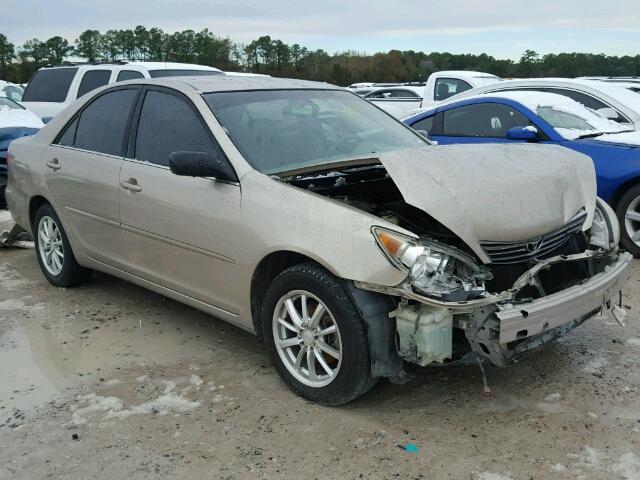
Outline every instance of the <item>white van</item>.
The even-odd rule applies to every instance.
[[[214,67],[192,64],[164,62],[122,62],[88,63],[70,63],[57,66],[42,68],[36,72],[29,82],[22,98],[22,104],[35,113],[46,122],[78,98],[98,87],[121,81],[142,78],[153,78],[179,76],[210,75],[224,75],[222,71]]]

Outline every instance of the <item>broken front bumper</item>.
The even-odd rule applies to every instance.
[[[619,301],[621,289],[631,275],[631,265],[633,258],[631,254],[624,252],[619,254],[617,261],[606,267],[604,271],[593,276],[583,283],[521,305],[508,304],[504,306],[499,306],[496,315],[500,322],[499,343],[505,344],[533,336],[576,320],[584,320],[598,313],[604,313]]]
[[[406,284],[390,288],[355,282],[359,288],[400,296],[402,300],[390,315],[396,318],[396,329],[399,341],[398,352],[406,361],[422,365],[452,357],[451,340],[452,328],[462,328],[472,351],[488,358],[493,364],[502,366],[515,361],[529,352],[556,339],[596,315],[605,313],[619,303],[623,286],[631,274],[632,255],[614,248],[610,250],[587,251],[577,254],[556,256],[539,262],[518,278],[509,290],[470,301],[448,302],[426,297],[410,290]],[[518,301],[518,294],[524,287],[537,284],[539,274],[553,266],[583,261],[605,266],[602,270],[578,284],[534,300]]]

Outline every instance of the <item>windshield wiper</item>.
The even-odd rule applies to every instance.
[[[600,136],[604,134],[606,132],[596,132],[594,133],[586,134],[578,136],[577,138],[580,139],[592,138]]]

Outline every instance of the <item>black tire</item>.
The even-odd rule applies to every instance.
[[[6,186],[7,185],[1,184],[0,187],[0,210],[5,209],[7,207],[5,194]]]
[[[625,216],[627,209],[631,203],[639,197],[640,197],[640,184],[639,184],[632,187],[624,193],[624,194],[620,199],[616,207],[616,214],[620,223],[621,243],[623,247],[637,258],[640,258],[640,247],[631,238],[627,232],[625,225]],[[637,225],[640,229],[640,224]]]
[[[261,321],[265,345],[279,374],[286,384],[297,394],[318,404],[329,406],[338,406],[349,402],[364,394],[374,386],[377,379],[372,378],[369,348],[366,326],[348,294],[338,280],[330,273],[315,263],[303,263],[289,268],[278,275],[267,288],[261,314]],[[280,299],[293,290],[304,290],[314,295],[324,303],[331,313],[340,332],[342,351],[342,362],[339,370],[334,379],[327,386],[315,387],[306,385],[294,377],[284,364],[276,348],[272,324],[274,313]]]
[[[58,216],[50,204],[43,204],[36,212],[33,222],[32,229],[35,246],[36,256],[41,269],[46,279],[52,284],[58,287],[73,287],[81,284],[87,281],[92,271],[79,265],[76,260],[67,237],[66,233]],[[59,231],[62,242],[63,255],[62,264],[62,268],[59,274],[55,275],[48,271],[44,263],[41,252],[40,245],[41,240],[38,234],[38,227],[43,217],[49,217],[55,224]]]

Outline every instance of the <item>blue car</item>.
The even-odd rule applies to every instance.
[[[10,143],[17,138],[35,134],[43,125],[42,121],[33,113],[28,110],[18,103],[6,97],[0,96],[0,209],[5,208],[5,198],[4,193],[7,182],[7,151]]]
[[[509,91],[493,96],[480,96],[445,104],[416,114],[404,120],[406,124],[419,131],[439,144],[520,142],[532,142],[557,144],[587,155],[593,159],[597,176],[598,195],[611,205],[620,220],[622,245],[636,257],[640,257],[640,133],[606,118],[605,113],[592,110],[573,100],[556,94],[525,91]]]

